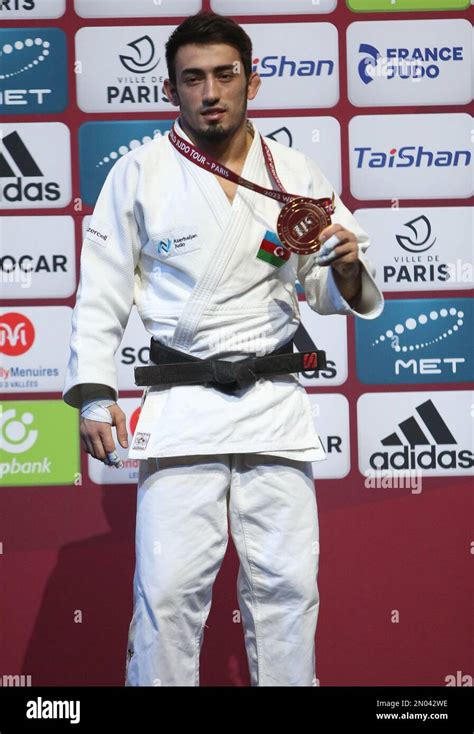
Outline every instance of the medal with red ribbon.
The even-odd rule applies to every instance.
[[[277,227],[278,236],[283,245],[297,254],[307,255],[317,251],[321,245],[319,238],[321,231],[331,224],[331,216],[335,211],[334,200],[335,196],[333,191],[332,199],[328,198],[315,199],[288,193],[284,188],[277,174],[273,157],[269,148],[261,135],[260,138],[265,161],[278,190],[268,189],[250,181],[238,175],[214,159],[198,149],[190,142],[181,137],[176,131],[174,125],[169,133],[169,139],[172,145],[184,156],[197,165],[219,176],[251,190],[274,199],[284,204],[278,216]]]

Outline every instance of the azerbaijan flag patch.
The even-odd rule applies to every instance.
[[[275,267],[280,267],[290,258],[291,252],[283,246],[276,233],[269,230],[267,230],[261,243],[257,255],[258,258],[270,264]]]

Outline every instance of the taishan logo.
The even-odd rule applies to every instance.
[[[333,76],[335,64],[332,59],[316,59],[296,60],[288,58],[285,54],[281,55],[267,55],[261,58],[254,58],[252,64],[252,68],[254,72],[258,72],[261,77],[296,77]]]
[[[401,470],[412,469],[443,469],[470,468],[474,466],[474,453],[469,450],[459,450],[455,448],[440,450],[440,446],[451,446],[456,447],[458,442],[431,399],[416,407],[416,416],[412,415],[398,424],[399,431],[395,431],[382,439],[381,444],[388,450],[375,452],[370,457],[370,465],[372,469],[380,470],[389,469]]]
[[[398,149],[393,147],[388,151],[377,151],[370,147],[355,147],[354,151],[358,153],[356,165],[358,169],[369,168],[420,168],[443,167],[447,168],[470,167],[472,154],[468,149],[450,150],[428,150],[422,145],[403,146]]]
[[[25,353],[32,347],[35,337],[35,331],[32,322],[23,314],[16,312],[9,312],[0,316],[0,352],[9,356],[19,356]]]

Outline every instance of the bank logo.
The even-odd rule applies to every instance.
[[[80,470],[78,424],[76,412],[62,401],[47,400],[43,401],[11,401],[0,404],[0,485],[5,486],[27,486],[73,484],[78,480]]]
[[[3,136],[0,142],[0,208],[25,208],[64,207],[70,202],[71,195],[70,142],[69,128],[62,123],[18,123],[14,125],[5,124],[3,128]]]
[[[470,299],[418,299],[388,301],[382,314],[371,322],[360,320],[356,323],[356,348],[357,372],[360,380],[366,384],[462,382],[474,379],[473,356],[470,347],[470,336],[474,331],[473,304]]]
[[[162,137],[168,132],[172,125],[172,121],[142,120],[138,121],[88,122],[79,127],[79,151],[81,196],[87,205],[94,206],[107,175],[114,163],[128,152]]]
[[[11,454],[17,454],[22,453],[30,449],[35,443],[38,436],[38,431],[30,427],[34,421],[34,417],[32,413],[28,411],[22,412],[18,411],[18,416],[16,409],[7,409],[0,414],[0,449]]]
[[[471,132],[472,123],[470,115],[461,113],[448,114],[378,115],[356,116],[349,122],[351,191],[357,199],[412,199],[469,197],[473,189],[472,170]]]
[[[66,39],[63,30],[52,28],[37,28],[33,29],[0,29],[0,114],[35,114],[61,112],[67,108],[67,72]]]
[[[10,356],[18,356],[25,353],[32,347],[35,337],[35,331],[32,321],[26,316],[18,312],[9,312],[0,315],[0,353]]]
[[[127,45],[133,50],[133,55],[129,56],[123,55],[119,56],[121,62],[126,69],[133,73],[150,73],[159,65],[160,57],[156,58],[156,53],[155,46],[150,36],[145,35]]]
[[[425,215],[422,215],[410,221],[405,223],[405,227],[411,230],[412,235],[406,236],[396,234],[396,239],[401,248],[409,252],[418,254],[428,250],[436,243],[436,237],[432,240],[431,235],[432,228],[429,220]]]
[[[472,393],[465,391],[453,392],[440,392],[430,396],[426,393],[404,393],[364,394],[358,401],[359,469],[361,473],[371,470],[391,470],[402,473],[421,470],[424,476],[432,476],[441,474],[470,475],[474,464],[474,454],[472,450],[472,419],[471,415]],[[367,425],[373,428],[367,432]]]

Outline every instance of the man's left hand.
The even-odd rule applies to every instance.
[[[350,279],[357,278],[360,272],[360,266],[358,242],[355,234],[346,229],[341,225],[336,223],[324,229],[320,235],[321,247],[315,256],[315,264],[323,266],[329,265],[344,279]]]
[[[322,244],[314,259],[315,263],[320,266],[330,265],[334,272],[335,280],[343,297],[352,305],[361,288],[361,271],[358,242],[355,234],[346,229],[341,225],[336,223],[324,229],[321,233],[319,238]]]

